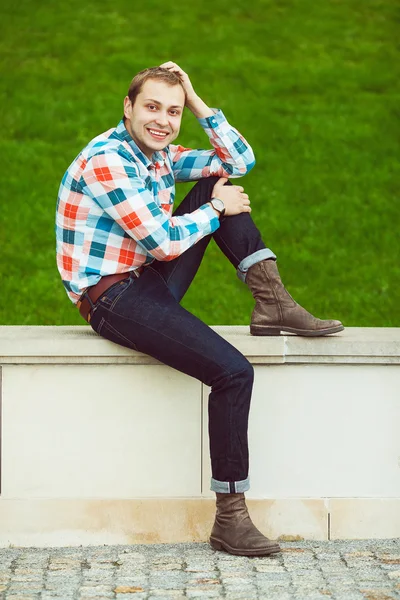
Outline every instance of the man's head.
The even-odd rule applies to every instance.
[[[142,71],[136,75],[132,81],[124,101],[124,108],[125,126],[136,143],[150,160],[153,153],[162,149],[178,137],[186,96],[185,91],[178,75],[162,67],[153,67]],[[162,132],[167,135],[158,136],[150,131]]]

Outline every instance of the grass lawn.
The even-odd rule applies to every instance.
[[[243,184],[252,204],[252,215],[266,243],[277,254],[282,278],[294,298],[319,318],[339,318],[348,326],[400,326],[399,92],[400,57],[397,48],[398,27],[394,0],[275,0],[258,0],[248,4],[223,0],[205,3],[111,0],[57,3],[46,0],[3,1],[0,9],[1,105],[0,147],[2,171],[0,237],[1,287],[0,324],[52,325],[85,324],[64,291],[55,263],[54,215],[58,187],[65,170],[84,145],[95,135],[116,125],[122,116],[122,101],[134,73],[172,59],[188,73],[196,91],[209,106],[221,108],[229,120],[251,143],[258,163],[246,177],[233,182]],[[248,324],[254,302],[248,289],[236,276],[235,271],[213,241],[194,282],[182,304],[209,324]],[[192,148],[209,147],[208,139],[192,114],[187,110],[177,142]],[[179,184],[177,190],[177,205],[193,184]]]

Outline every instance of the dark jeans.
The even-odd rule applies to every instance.
[[[102,336],[116,343],[147,354],[211,387],[209,398],[209,434],[212,471],[211,489],[217,492],[241,492],[249,489],[248,470],[249,466],[247,429],[254,374],[253,366],[239,351],[199,319],[182,307],[179,303],[190,285],[199,267],[207,246],[212,237],[235,268],[239,277],[244,281],[246,270],[258,261],[276,256],[265,246],[249,212],[225,218],[216,232],[205,237],[173,261],[155,261],[146,267],[138,279],[132,275],[128,278],[111,286],[95,304],[90,323],[94,330]],[[208,201],[218,177],[210,177],[197,182],[174,213],[174,216],[192,212]]]

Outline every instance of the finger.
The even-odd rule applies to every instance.
[[[172,72],[177,74],[180,78],[184,78],[184,73],[181,69],[174,67],[168,67],[168,70]]]
[[[175,71],[179,68],[172,64],[166,64],[164,65],[159,65],[166,69],[170,71]]]
[[[168,68],[174,70],[174,69],[182,71],[182,70],[177,64],[173,63],[168,63],[170,64],[167,64],[166,68]]]

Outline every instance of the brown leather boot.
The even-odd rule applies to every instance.
[[[231,554],[245,556],[260,556],[275,553],[280,551],[279,544],[268,539],[255,527],[250,518],[245,501],[244,493],[216,493],[216,516],[215,521],[210,538],[210,545],[216,550],[224,550]]]
[[[316,318],[295,302],[283,285],[275,260],[267,259],[252,265],[247,272],[245,282],[249,287],[256,301],[251,320],[250,331],[253,336],[278,335],[283,331],[303,336],[321,336],[342,331],[344,327],[339,320],[321,320]]]

